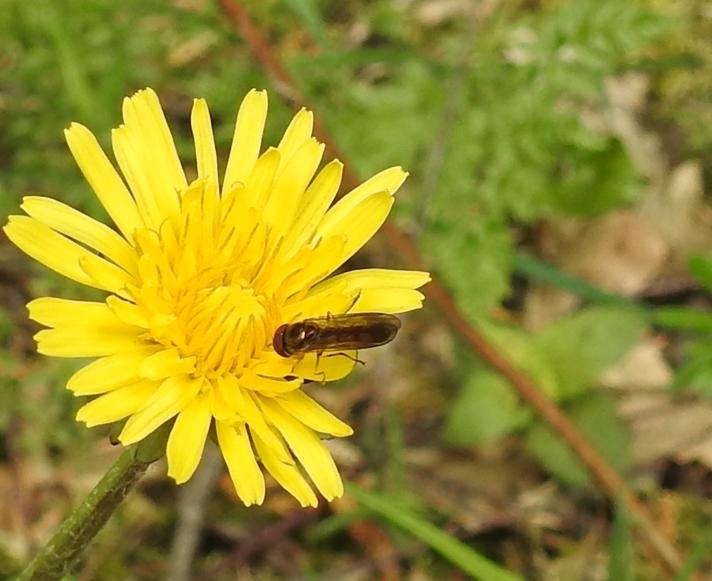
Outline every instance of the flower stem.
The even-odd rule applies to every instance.
[[[86,498],[67,518],[53,536],[28,565],[18,576],[15,581],[51,581],[61,579],[78,560],[82,552],[106,522],[147,469],[150,464],[162,455],[155,438],[149,438],[137,446],[125,450]]]

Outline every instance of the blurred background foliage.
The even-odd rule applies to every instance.
[[[712,393],[712,214],[702,192],[712,177],[711,18],[709,6],[696,0],[542,0],[538,1],[396,0],[252,0],[243,2],[360,175],[367,176],[391,165],[404,165],[412,174],[399,198],[394,219],[411,236],[466,315],[552,398],[561,403],[583,432],[621,472],[643,485],[654,498],[670,479],[694,483],[692,496],[676,497],[673,532],[689,550],[712,511],[704,496],[710,492],[712,451],[707,397]],[[373,355],[374,366],[326,397],[358,425],[355,449],[389,492],[410,498],[414,507],[433,510],[475,546],[531,579],[573,579],[581,560],[604,554],[598,578],[606,578],[606,553],[616,571],[629,569],[641,579],[656,579],[657,572],[627,555],[625,517],[614,521],[610,546],[605,543],[609,524],[579,462],[516,396],[506,381],[473,359],[428,310],[407,320],[405,337],[397,347],[395,371],[382,368],[386,355]],[[219,152],[227,153],[238,100],[252,87],[269,87],[271,95],[266,143],[275,143],[293,111],[255,63],[216,2],[193,0],[37,0],[2,0],[0,16],[0,218],[17,211],[23,194],[48,194],[103,220],[106,216],[76,168],[61,135],[71,121],[83,122],[110,150],[110,129],[119,123],[121,98],[147,85],[159,92],[188,172],[194,162],[189,123],[191,98],[202,95],[210,104]],[[72,422],[78,403],[62,387],[76,363],[36,359],[23,305],[31,297],[47,294],[70,297],[96,296],[27,261],[3,240],[0,246],[0,432],[8,465],[18,461],[64,471],[61,484],[70,500],[85,483],[71,483],[72,470],[94,477],[97,435]],[[493,456],[512,465],[481,482],[524,479],[500,511],[515,522],[496,527],[493,515],[457,517],[457,493],[426,490],[408,450],[428,450],[427,469],[459,483],[450,454],[469,457],[472,480]],[[156,578],[175,516],[157,502],[146,525],[129,511],[102,537],[105,548],[123,527],[141,531],[145,542],[94,557],[95,579]],[[299,575],[316,579],[358,560],[359,548],[343,549],[345,520],[307,527],[305,549],[316,549],[316,537],[334,541],[313,555],[299,553]],[[693,443],[672,448],[654,445],[641,411],[652,413],[628,388],[638,386],[655,392],[659,429],[672,439],[667,420],[679,413],[698,429]],[[389,529],[402,561],[426,578],[443,578],[446,567]],[[206,510],[222,509],[243,531],[267,521],[265,514],[231,505],[227,492]],[[224,523],[199,556],[206,567],[228,551],[230,536]],[[31,519],[60,514],[50,488],[42,496]],[[1,542],[3,553],[23,558],[33,535]],[[281,578],[280,567],[266,559],[259,561],[260,578]],[[392,393],[364,396],[362,386],[384,384],[394,384]],[[538,516],[549,519],[544,526],[521,507],[527,492]],[[149,486],[164,498],[174,494],[159,478]],[[277,515],[287,511],[283,500],[269,507]],[[554,498],[565,498],[566,509],[552,510]],[[491,488],[467,492],[487,499]],[[47,487],[49,475],[32,476]]]

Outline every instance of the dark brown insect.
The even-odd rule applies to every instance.
[[[393,315],[381,313],[358,313],[353,314],[329,315],[325,317],[310,318],[294,323],[284,324],[277,328],[273,338],[273,346],[276,353],[283,357],[289,357],[298,353],[356,350],[379,346],[387,343],[394,339],[400,327],[400,320]]]

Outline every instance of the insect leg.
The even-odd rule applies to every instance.
[[[345,357],[355,363],[365,365],[365,362],[355,357],[343,352],[337,352],[339,353],[334,353],[327,356],[330,357],[336,357],[340,356]]]

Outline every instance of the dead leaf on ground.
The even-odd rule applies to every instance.
[[[602,384],[615,395],[619,412],[631,429],[633,458],[636,465],[646,465],[663,457],[685,462],[697,460],[712,469],[712,404],[693,395],[684,395],[671,391],[668,387],[672,379],[672,371],[663,354],[661,344],[654,339],[648,339],[635,347],[622,362],[604,376]]]
[[[650,221],[634,210],[627,209],[613,212],[597,219],[586,221],[571,221],[567,224],[551,223],[547,234],[549,238],[548,244],[553,253],[553,260],[569,273],[582,278],[606,291],[631,297],[643,291],[660,272],[668,256],[668,246],[658,230]]]

